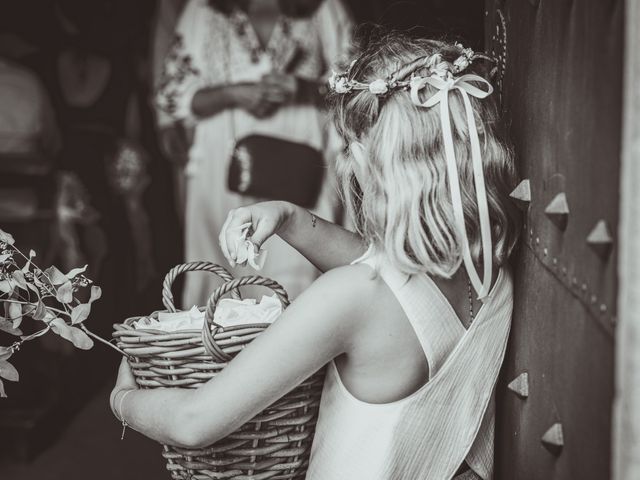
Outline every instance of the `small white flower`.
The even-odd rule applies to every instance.
[[[455,72],[460,72],[466,69],[470,65],[470,61],[469,59],[466,55],[462,55],[456,59],[453,64],[455,69]]]
[[[335,90],[336,82],[338,77],[338,73],[336,71],[332,70],[332,73],[328,80],[329,85],[332,90]]]
[[[377,95],[379,95],[387,93],[388,89],[388,87],[387,82],[383,79],[377,79],[369,84],[368,88],[369,88],[370,93]]]
[[[335,92],[339,94],[347,93],[351,90],[352,86],[347,78],[345,74],[339,74],[334,71],[329,79],[329,85],[331,89]]]
[[[336,93],[342,94],[345,93],[349,92],[351,89],[351,85],[346,77],[340,76],[336,81],[334,89]]]

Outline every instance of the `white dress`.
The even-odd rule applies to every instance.
[[[265,74],[273,70],[292,49],[301,52],[295,63],[294,73],[298,76],[313,79],[320,78],[330,70],[332,64],[342,58],[349,49],[352,23],[348,14],[340,0],[324,0],[309,18],[290,18],[277,22],[266,49],[257,52],[248,47],[247,36],[252,36],[255,44],[255,32],[250,28],[241,33],[238,23],[239,10],[228,17],[208,6],[206,0],[190,0],[177,24],[175,44],[166,59],[163,77],[156,99],[158,106],[175,118],[195,125],[195,134],[186,171],[185,261],[207,260],[227,266],[218,244],[218,234],[230,210],[257,201],[228,191],[226,186],[228,162],[236,140],[254,132],[307,144],[324,152],[326,160],[336,153],[330,150],[330,130],[324,114],[312,105],[285,105],[269,118],[257,119],[241,109],[230,109],[205,119],[196,119],[191,112],[191,102],[194,94],[204,87],[230,83],[258,81]],[[265,243],[264,247],[268,252],[267,261],[261,273],[283,284],[291,296],[295,297],[317,277],[316,269],[297,252],[280,239],[275,237]],[[220,281],[204,273],[187,275],[182,306],[201,305]],[[326,175],[324,186],[314,210],[320,217],[333,219],[337,199],[330,175]],[[234,275],[251,274],[249,268],[239,268]]]
[[[469,329],[465,330],[450,304],[427,274],[408,277],[380,258],[375,256],[361,260],[378,271],[401,305],[419,340],[429,365],[429,381],[411,395],[397,401],[381,404],[368,403],[355,398],[343,384],[335,363],[331,362],[327,371],[306,480],[451,480],[464,460],[472,469],[454,478],[491,480],[493,471],[494,411],[494,389],[505,352],[511,321],[513,301],[513,287],[510,272],[503,267],[488,298],[476,315]]]

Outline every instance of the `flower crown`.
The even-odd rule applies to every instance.
[[[459,75],[478,58],[493,60],[484,54],[477,54],[470,49],[455,43],[461,55],[452,63],[444,60],[441,53],[420,57],[400,68],[385,79],[377,79],[367,84],[350,79],[353,62],[345,73],[339,74],[334,72],[329,81],[330,89],[339,94],[366,90],[377,96],[384,95],[393,90],[409,89],[412,103],[421,108],[439,108],[447,171],[454,221],[461,238],[462,258],[470,280],[480,299],[484,301],[489,294],[492,277],[493,251],[488,203],[482,163],[482,151],[471,98],[484,99],[493,92],[493,87],[484,77],[470,73]],[[469,140],[471,147],[471,159],[482,243],[483,267],[482,278],[478,271],[471,256],[468,236],[466,230],[460,183],[450,116],[449,95],[455,92],[462,97],[469,134]],[[425,100],[419,94],[428,84],[437,91]],[[429,72],[426,76],[416,75],[415,72],[425,69]]]
[[[333,72],[329,79],[329,86],[332,91],[339,94],[344,94],[349,92],[366,90],[375,95],[383,95],[393,90],[405,89],[415,82],[426,77],[415,76],[413,71],[424,68],[429,72],[429,77],[437,77],[443,80],[451,80],[470,66],[473,61],[477,59],[494,60],[485,54],[475,52],[470,48],[466,48],[458,43],[454,44],[460,51],[460,56],[452,63],[444,60],[440,52],[429,56],[420,57],[403,67],[384,79],[380,78],[368,83],[363,83],[350,78],[352,68],[356,61],[354,60],[346,71],[342,73]],[[411,80],[400,80],[406,76],[403,72],[411,73]]]

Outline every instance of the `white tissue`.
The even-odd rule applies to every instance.
[[[233,232],[237,230],[237,237],[234,244],[236,255],[236,263],[240,266],[244,266],[248,263],[252,267],[257,270],[261,270],[263,268],[267,254],[266,250],[258,249],[252,241],[247,238],[248,233],[252,225],[251,223],[246,223],[236,227],[229,228],[229,231]]]
[[[214,317],[214,322],[224,327],[257,323],[272,323],[279,317],[282,312],[282,305],[275,295],[271,296],[263,296],[258,304],[255,299],[236,300],[234,299],[224,299],[219,302]]]
[[[257,323],[273,323],[282,312],[282,305],[275,295],[273,296],[263,296],[258,304],[255,299],[238,300],[225,298],[219,301],[214,316],[214,322],[222,327],[226,327]],[[191,310],[171,313],[167,312],[160,312],[157,319],[146,317],[141,318],[132,324],[133,328],[140,329],[152,329],[169,332],[181,330],[201,330],[205,320],[205,313],[194,306]]]

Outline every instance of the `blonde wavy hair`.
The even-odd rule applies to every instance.
[[[390,90],[386,95],[376,95],[365,89],[330,95],[330,104],[336,127],[348,146],[358,142],[363,147],[365,161],[356,167],[354,157],[348,153],[336,166],[345,205],[355,221],[357,231],[376,251],[384,254],[397,268],[408,274],[425,273],[449,278],[457,271],[462,261],[462,238],[455,226],[447,178],[447,171],[439,108],[420,108],[411,101],[408,90]],[[504,264],[514,249],[520,228],[520,214],[507,196],[516,185],[513,152],[501,122],[495,94],[483,99],[471,98],[481,145],[491,227],[494,266]],[[443,41],[414,39],[393,32],[364,48],[349,68],[349,78],[365,83],[395,75],[398,80],[409,77],[412,73],[426,75],[421,69],[405,72],[416,58],[441,53],[443,60],[453,63],[460,55],[460,47]],[[460,94],[451,94],[449,100],[455,151],[459,173],[464,216],[472,259],[477,266],[481,264],[481,237],[471,158],[469,135],[463,102]],[[489,78],[487,62],[475,61],[464,72]],[[423,91],[425,99],[438,92],[430,84]]]

